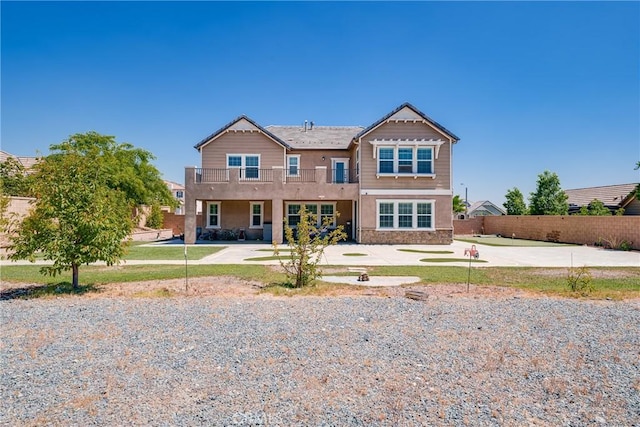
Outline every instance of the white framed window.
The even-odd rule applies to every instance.
[[[405,230],[409,231],[422,230],[434,230],[434,219],[433,215],[435,202],[432,200],[377,200],[377,230]]]
[[[335,214],[336,210],[336,202],[330,203],[302,202],[286,203],[286,213],[288,225],[294,229],[300,221],[300,211],[303,205],[304,205],[308,212],[316,216],[316,226],[321,227],[325,218],[332,218],[330,225],[330,227],[336,227],[336,218]]]
[[[240,173],[239,178],[242,180],[254,180],[259,179],[260,161],[260,154],[227,154],[227,166],[229,169],[234,168],[240,169]]]
[[[360,161],[360,149],[359,145],[356,149],[355,154],[355,174],[358,178],[359,177]]]
[[[411,147],[401,146],[377,146],[378,171],[377,175],[396,175],[431,176],[434,174],[433,167],[433,147],[419,147],[415,146]]]
[[[207,219],[206,228],[214,228],[218,229],[222,227],[220,226],[221,222],[221,202],[208,202],[207,211]]]
[[[263,227],[264,202],[250,202],[250,228],[258,229],[262,229]]]
[[[184,198],[184,192],[181,190],[177,190],[176,193],[175,197],[178,198]]]
[[[286,156],[287,162],[287,176],[299,176],[300,174],[300,155],[288,155]]]

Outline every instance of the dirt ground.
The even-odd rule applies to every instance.
[[[84,298],[155,297],[201,297],[242,298],[278,298],[265,290],[265,285],[259,282],[243,280],[232,276],[190,277],[186,283],[184,278],[179,279],[159,280],[104,284],[96,285],[95,291],[85,293],[76,297]],[[366,296],[389,297],[405,296],[406,292],[412,290],[425,291],[429,298],[438,297],[504,298],[523,297],[541,297],[541,295],[507,287],[470,285],[468,293],[466,283],[455,284],[415,285],[392,287],[371,287],[347,285],[333,285],[329,288],[324,288],[316,294],[339,297],[344,296]],[[0,289],[3,295],[18,293],[42,285],[22,283],[9,283],[3,282]]]

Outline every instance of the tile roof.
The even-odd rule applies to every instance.
[[[347,149],[355,135],[364,128],[360,126],[311,126],[305,131],[304,126],[282,126],[270,125],[265,128],[288,144],[292,149]]]
[[[601,201],[605,206],[616,207],[620,206],[635,189],[638,184],[636,183],[629,184],[625,184],[594,187],[575,189],[563,190],[568,197],[568,202],[570,206],[586,206],[595,199]]]

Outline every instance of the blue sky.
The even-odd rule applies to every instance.
[[[75,133],[94,130],[152,151],[157,158],[155,163],[166,179],[184,182],[184,167],[200,163],[194,144],[242,113],[264,125],[302,124],[306,118],[320,125],[369,125],[407,100],[461,138],[454,150],[454,191],[463,196],[467,186],[469,200],[489,200],[502,205],[506,191],[516,186],[528,197],[543,170],[557,172],[564,189],[638,182],[640,172],[633,169],[640,156],[640,2],[277,2],[1,2],[1,125],[2,149],[17,155],[48,154],[48,147]]]

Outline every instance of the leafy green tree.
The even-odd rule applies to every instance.
[[[78,288],[79,265],[101,261],[111,266],[120,260],[126,248],[126,240],[133,228],[132,213],[134,205],[151,200],[164,200],[166,191],[168,198],[173,199],[154,166],[150,164],[151,154],[127,144],[117,144],[112,137],[91,132],[86,134],[77,134],[60,144],[50,146],[52,153],[44,158],[34,167],[32,191],[36,199],[33,208],[17,229],[10,246],[11,260],[27,259],[33,262],[37,254],[42,254],[45,260],[53,261],[53,265],[42,266],[41,273],[55,276],[63,271],[72,270],[72,282],[74,289]],[[150,180],[141,186],[141,178]]]
[[[456,214],[461,213],[466,211],[466,206],[464,202],[460,196],[459,195],[455,195],[452,200],[452,208],[454,213]]]
[[[530,194],[529,202],[529,210],[531,215],[566,215],[568,212],[568,197],[561,188],[560,181],[556,173],[545,171],[538,176],[536,191]]]
[[[161,229],[163,225],[164,218],[159,203],[154,203],[151,207],[148,215],[146,221],[146,227],[154,229]]]
[[[290,280],[294,281],[294,287],[299,288],[309,285],[321,275],[318,265],[327,246],[336,244],[347,237],[343,230],[343,226],[339,225],[334,229],[329,229],[333,222],[333,217],[325,217],[320,228],[317,227],[317,215],[310,213],[303,204],[299,213],[300,219],[297,225],[296,234],[285,218],[285,235],[290,251],[287,261],[281,260],[280,263]],[[276,242],[273,241],[274,252],[277,257],[281,254]],[[336,217],[340,216],[337,211]]]
[[[506,201],[503,205],[507,211],[507,215],[527,215],[527,208],[526,204],[524,200],[524,196],[518,188],[514,187],[513,189],[508,190],[505,196]]]
[[[8,196],[27,197],[31,196],[30,185],[31,179],[23,165],[14,157],[8,157],[4,162],[0,163],[0,185],[2,190],[2,194]]]
[[[177,202],[164,182],[159,171],[151,162],[155,157],[150,152],[127,143],[117,143],[114,136],[106,136],[92,131],[82,134],[76,134],[59,144],[50,146],[50,149],[61,155],[73,153],[83,156],[96,156],[100,158],[104,175],[104,182],[108,187],[124,192],[127,199],[137,205],[152,205],[156,203],[176,208]]]
[[[608,216],[612,215],[611,211],[607,208],[605,206],[600,200],[595,199],[586,206],[582,206],[579,211],[577,215],[601,216]]]

